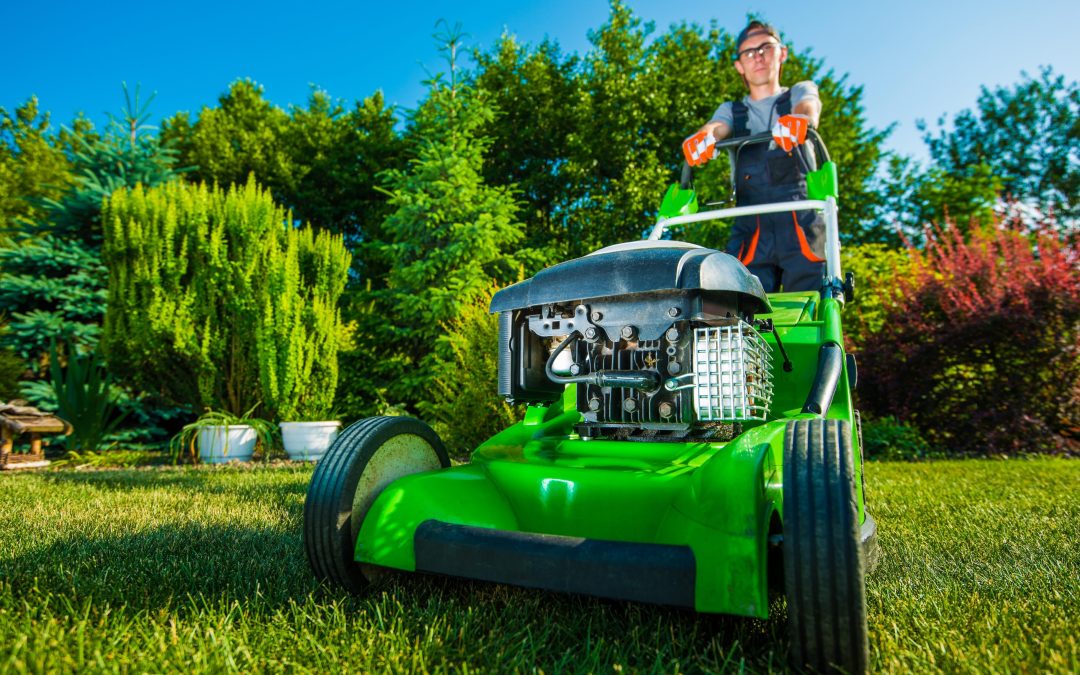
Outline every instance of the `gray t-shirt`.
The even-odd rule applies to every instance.
[[[771,130],[778,117],[773,107],[776,100],[788,88],[782,87],[779,93],[773,96],[754,101],[747,95],[742,99],[748,109],[748,133],[753,134],[763,133]],[[817,85],[811,81],[801,81],[791,86],[791,103],[793,107],[805,99],[819,100]],[[713,115],[709,122],[724,122],[729,128],[733,126],[732,102],[723,102]]]

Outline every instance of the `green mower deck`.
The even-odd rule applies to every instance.
[[[501,432],[476,449],[469,464],[406,476],[392,483],[379,495],[365,518],[356,541],[356,561],[410,571],[440,573],[546,589],[690,607],[697,610],[765,618],[768,612],[768,546],[780,544],[783,504],[782,479],[785,431],[790,420],[818,418],[801,411],[803,400],[779,400],[787,410],[776,419],[758,424],[727,443],[655,443],[578,438],[572,428],[581,418],[575,406],[576,392],[572,385],[555,405],[529,407],[524,421]],[[836,316],[816,293],[774,294],[772,318],[796,367],[784,375],[792,382],[776,386],[779,391],[809,391],[820,344],[837,335]],[[851,419],[846,377],[841,379],[831,414],[838,419]],[[859,505],[862,501],[860,467],[854,467]],[[864,529],[864,541],[872,534],[873,520]]]
[[[387,567],[610,598],[691,608],[695,611],[767,618],[771,592],[786,595],[794,666],[863,672],[868,658],[864,575],[876,560],[876,525],[864,507],[861,437],[851,394],[857,380],[854,357],[844,353],[841,314],[854,282],[840,279],[835,167],[825,162],[820,199],[699,212],[688,177],[669,189],[650,240],[619,244],[547,269],[496,294],[491,309],[499,315],[499,395],[526,406],[524,419],[475,448],[469,463],[453,467],[439,437],[419,419],[375,416],[346,428],[316,468],[305,504],[305,548],[316,576],[358,592]],[[666,224],[810,208],[825,214],[827,270],[820,291],[766,295],[759,281],[734,256],[661,238]]]

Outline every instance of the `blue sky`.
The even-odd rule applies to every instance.
[[[423,93],[422,79],[443,67],[431,36],[439,19],[462,24],[471,44],[489,48],[505,29],[527,44],[553,37],[568,52],[588,49],[587,31],[601,26],[608,14],[607,0],[556,0],[512,3],[427,0],[328,2],[233,2],[193,0],[184,3],[110,2],[51,2],[36,6],[25,1],[10,3],[0,17],[5,55],[0,70],[0,105],[11,110],[35,93],[55,123],[68,123],[80,109],[99,124],[122,107],[121,81],[157,94],[152,109],[156,120],[183,109],[196,113],[204,105],[213,105],[231,81],[248,76],[264,86],[267,99],[284,107],[305,102],[313,84],[349,102],[381,89],[389,101],[410,108]],[[907,154],[926,157],[914,120],[932,120],[974,105],[981,85],[1012,85],[1024,70],[1034,75],[1041,65],[1051,65],[1070,80],[1080,79],[1080,41],[1073,35],[1080,24],[1080,2],[1061,0],[1013,2],[907,0],[891,2],[692,0],[629,0],[634,13],[662,29],[681,20],[706,25],[713,20],[732,31],[740,29],[748,12],[762,12],[798,50],[808,47],[838,74],[847,74],[849,83],[863,86],[867,117],[874,128],[898,124],[887,146]],[[702,93],[723,101],[726,92]]]

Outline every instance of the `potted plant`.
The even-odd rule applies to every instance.
[[[199,462],[220,463],[232,461],[250,461],[258,443],[262,444],[265,456],[273,445],[273,427],[269,421],[251,416],[253,408],[241,416],[222,411],[208,411],[182,429],[172,440],[170,445],[175,462],[186,449]]]
[[[322,410],[310,410],[297,413],[293,421],[284,421],[280,423],[282,443],[286,453],[291,460],[306,461],[319,461],[337,437],[341,424],[340,420],[332,419],[337,416]]]

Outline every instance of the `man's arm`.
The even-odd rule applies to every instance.
[[[793,104],[792,113],[806,116],[811,127],[818,128],[822,106],[817,87],[815,83],[807,80],[796,83],[792,86],[791,91]]]
[[[731,127],[726,123],[722,121],[715,121],[707,123],[699,129],[698,133],[705,131],[706,132],[710,132],[714,139],[718,141],[727,138],[731,133]]]
[[[810,126],[817,128],[819,121],[822,107],[819,99],[815,97],[811,98],[808,97],[801,100],[792,107],[792,113],[804,115],[808,118]]]

